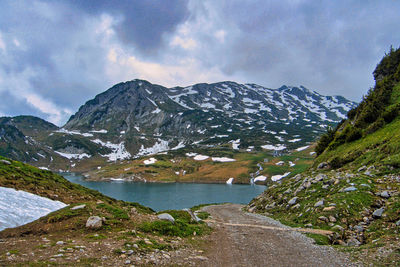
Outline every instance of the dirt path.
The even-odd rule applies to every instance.
[[[347,260],[346,256],[329,247],[314,245],[312,239],[306,237],[302,234],[275,221],[267,217],[255,214],[246,213],[241,210],[243,206],[235,204],[224,204],[226,205],[209,206],[202,209],[212,214],[210,222],[217,230],[211,235],[212,243],[206,255],[208,259],[203,265],[206,266],[359,266]]]

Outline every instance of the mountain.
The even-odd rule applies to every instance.
[[[324,132],[327,127],[336,125],[357,104],[339,96],[323,96],[302,86],[296,87],[283,86],[277,89],[271,89],[253,84],[240,84],[233,82],[223,82],[211,84],[202,83],[187,87],[178,87],[168,88],[142,80],[135,80],[118,84],[85,103],[79,109],[62,128],[34,117],[22,116],[11,118],[1,118],[0,122],[1,132],[0,149],[2,155],[43,167],[54,169],[68,169],[77,162],[96,162],[97,166],[102,161],[113,161],[134,158],[150,154],[186,147],[192,149],[200,148],[223,147],[246,151],[266,149],[277,150],[294,149],[307,145]]]
[[[399,254],[392,251],[393,242],[399,245],[398,238],[400,222],[400,168],[400,48],[387,53],[374,70],[375,85],[367,94],[359,105],[348,113],[348,118],[337,125],[336,129],[330,129],[319,139],[316,149],[318,156],[315,160],[311,169],[295,176],[283,179],[271,185],[264,193],[253,200],[248,207],[250,211],[269,215],[291,225],[329,230],[333,231],[329,239],[318,239],[323,242],[350,246],[362,246],[363,253],[358,255],[362,261],[364,256],[371,253],[370,260],[375,256],[374,263],[380,265],[389,265],[400,260]],[[374,247],[387,252],[385,256],[375,254]]]
[[[101,144],[109,142],[124,148],[125,155],[137,156],[197,144],[201,146],[212,146],[232,143],[243,149],[250,147],[260,147],[264,145],[279,145],[287,147],[294,147],[313,140],[323,132],[328,125],[333,125],[340,121],[356,104],[339,96],[323,96],[304,87],[292,87],[284,86],[275,90],[252,84],[240,84],[232,82],[223,82],[211,84],[197,84],[192,86],[168,88],[141,80],[135,80],[118,84],[84,104],[75,115],[74,114],[63,128],[67,132],[92,133],[101,134],[101,139],[94,142]]]

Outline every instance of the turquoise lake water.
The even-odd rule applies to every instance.
[[[263,192],[267,187],[259,185],[247,185],[207,184],[177,183],[149,183],[127,182],[111,181],[113,182],[93,181],[85,181],[82,176],[71,173],[63,173],[62,175],[67,179],[72,182],[80,184],[88,188],[94,189],[106,195],[116,199],[139,203],[143,205],[151,208],[156,211],[171,209],[178,209],[189,208],[199,204],[232,202],[230,203],[247,204],[252,199]]]

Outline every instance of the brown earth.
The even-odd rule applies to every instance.
[[[346,255],[337,251],[330,247],[314,245],[313,240],[298,232],[310,230],[304,230],[295,229],[282,225],[278,222],[267,217],[242,211],[243,206],[236,204],[224,204],[226,205],[208,206],[203,208],[203,210],[210,213],[213,219],[208,222],[215,228],[215,232],[210,237],[211,241],[205,255],[208,259],[200,264],[202,266],[360,266],[360,263],[352,263]]]

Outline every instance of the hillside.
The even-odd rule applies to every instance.
[[[116,266],[121,266],[125,264],[151,264],[158,265],[185,264],[198,261],[201,253],[193,248],[203,234],[209,233],[210,229],[205,223],[193,221],[190,214],[185,211],[167,211],[175,218],[175,223],[160,220],[152,210],[139,204],[119,201],[103,195],[96,191],[71,183],[62,177],[45,170],[41,170],[26,164],[0,157],[0,187],[11,188],[28,192],[65,203],[66,207],[51,213],[35,221],[16,228],[10,228],[0,231],[0,266],[46,266],[50,264],[66,266],[97,266],[101,264]],[[96,215],[101,223],[91,227],[87,226],[88,218]],[[22,211],[27,207],[21,205],[17,207]],[[28,213],[34,211],[24,210]]]
[[[332,230],[336,232],[328,239],[318,238],[319,242],[360,247],[352,251],[357,258],[376,264],[389,265],[400,262],[400,253],[395,248],[399,246],[400,216],[400,133],[400,49],[389,51],[377,66],[374,72],[376,83],[374,88],[370,90],[358,107],[350,111],[347,119],[343,121],[334,129],[330,129],[318,142],[316,150],[319,155],[309,170],[293,177],[274,184],[249,204],[249,211],[270,215],[289,225]]]

